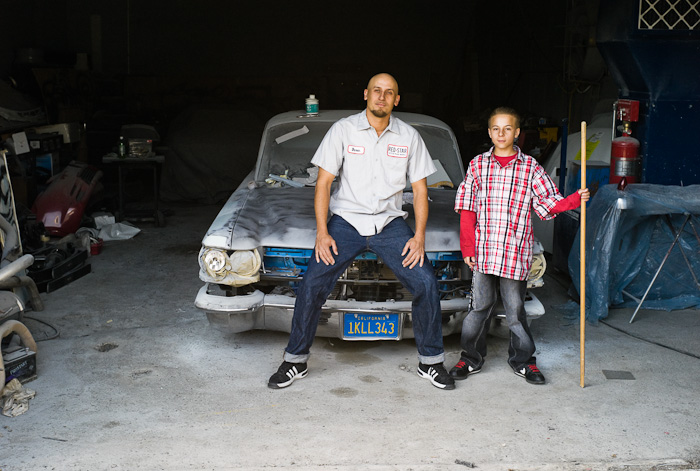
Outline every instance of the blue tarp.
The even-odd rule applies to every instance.
[[[605,185],[598,190],[586,209],[586,320],[594,323],[607,317],[609,307],[636,307],[639,303],[632,298],[642,299],[659,267],[668,255],[642,306],[643,309],[669,310],[700,308],[700,286],[697,279],[700,271],[700,185],[683,187],[634,183],[619,191],[616,185]],[[569,272],[578,297],[580,282],[580,229],[569,255]],[[669,251],[681,227],[682,231],[675,246]]]

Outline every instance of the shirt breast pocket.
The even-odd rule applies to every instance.
[[[384,173],[384,177],[388,184],[392,186],[399,186],[404,187],[406,184],[408,165],[408,158],[401,158],[385,156],[382,159],[382,166]]]
[[[368,160],[364,147],[346,145],[343,151],[343,164],[342,162],[343,171],[349,176],[361,176],[367,170]]]
[[[530,186],[528,181],[524,179],[519,179],[515,178],[512,184],[512,188],[513,196],[519,199],[525,198],[529,193],[529,188]]]

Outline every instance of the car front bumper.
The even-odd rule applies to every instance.
[[[214,283],[206,283],[199,291],[195,300],[195,306],[205,311],[210,324],[220,330],[230,333],[244,332],[257,329],[290,332],[295,301],[295,297],[276,294],[265,294],[258,290],[246,295],[224,296]],[[399,313],[402,317],[402,327],[399,338],[414,338],[411,319],[411,301],[394,301],[378,302],[347,300],[327,300],[322,309],[322,313],[316,335],[322,337],[343,338],[342,317],[343,313]],[[441,301],[443,336],[460,332],[462,323],[468,312],[469,298],[455,298]],[[528,321],[542,316],[545,312],[542,303],[529,291],[525,305]],[[499,317],[506,317],[499,302],[494,314]]]

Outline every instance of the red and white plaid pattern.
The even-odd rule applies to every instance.
[[[465,179],[458,187],[455,203],[455,211],[468,210],[476,212],[477,218],[475,239],[476,245],[476,268],[479,272],[517,280],[526,280],[530,269],[534,239],[531,222],[531,207],[543,221],[555,217],[550,212],[557,202],[564,199],[541,165],[532,157],[523,153],[516,147],[517,157],[503,168],[492,155],[493,148],[487,152],[474,157],[469,165]]]

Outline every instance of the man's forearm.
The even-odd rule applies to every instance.
[[[414,194],[414,198],[413,203],[414,207],[415,227],[415,236],[424,242],[429,211],[427,188],[427,186],[424,179],[418,182],[417,182],[412,185]]]
[[[330,190],[334,176],[319,167],[319,178],[316,185],[314,200],[314,206],[317,228],[317,233],[322,235],[327,234],[327,222],[330,198]]]
[[[425,240],[425,236],[428,217],[428,204],[426,198],[425,202],[416,204],[414,200],[415,222],[415,231],[416,237],[420,238],[421,240]]]
[[[323,234],[327,233],[327,219],[329,204],[329,197],[322,189],[316,188],[315,198],[314,202],[315,214],[318,234]]]

